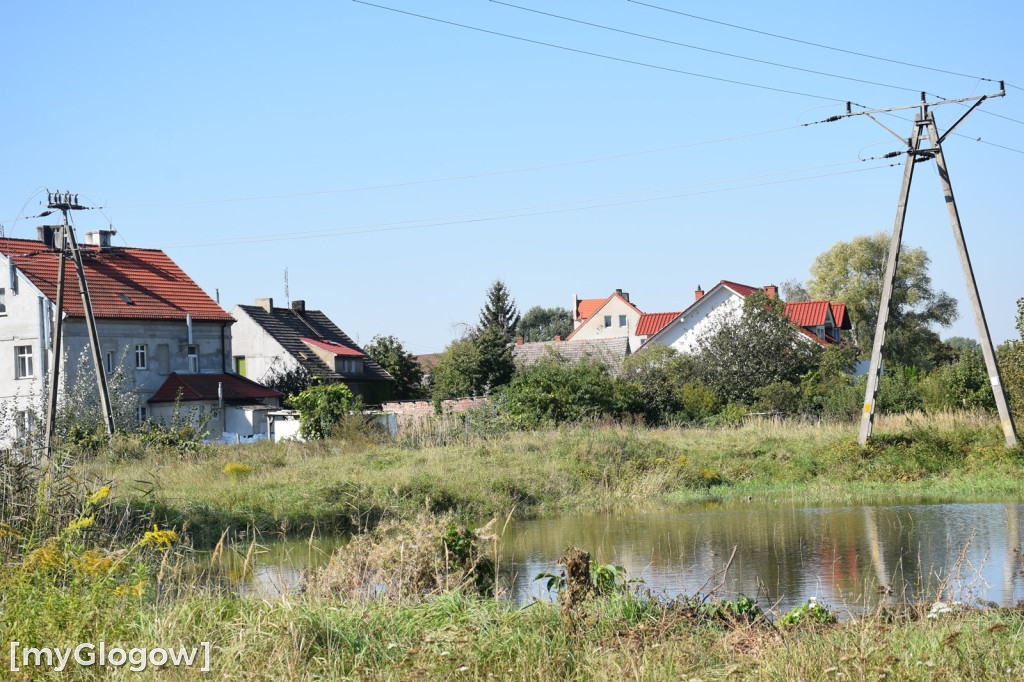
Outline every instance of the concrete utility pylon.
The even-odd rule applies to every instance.
[[[1017,442],[1015,426],[1008,404],[962,229],[941,144],[985,99],[1006,95],[1002,81],[1000,93],[968,98],[927,102],[923,92],[921,104],[865,111],[851,112],[848,103],[846,116],[866,115],[907,145],[905,169],[886,266],[868,376],[858,442],[863,447],[871,436],[875,411],[875,402],[881,366],[881,358],[894,280],[899,259],[908,198],[915,165],[919,162],[935,159],[962,267],[970,301],[978,329],[979,339],[993,391],[1007,447],[1014,447]],[[910,139],[902,138],[876,119],[872,114],[918,108]],[[975,102],[946,132],[940,135],[931,106],[970,101]],[[926,139],[930,146],[920,147]]]

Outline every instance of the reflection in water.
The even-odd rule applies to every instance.
[[[784,610],[811,597],[832,606],[856,610],[880,603],[939,596],[968,602],[980,598],[1011,606],[1024,597],[1021,555],[1021,503],[978,503],[820,508],[761,507],[754,504],[705,506],[642,512],[628,510],[511,523],[500,545],[500,579],[507,594],[518,603],[550,597],[533,577],[542,572],[557,572],[556,560],[570,544],[589,551],[597,562],[623,565],[630,578],[639,577],[652,592],[669,596],[694,593],[722,570],[736,546],[722,596],[746,594]],[[307,572],[323,565],[342,539],[274,543],[248,556],[247,546],[226,553],[214,571],[238,591],[274,597],[296,589]]]
[[[995,503],[826,508],[767,508],[750,505],[654,512],[620,512],[521,522],[509,527],[502,549],[505,582],[517,602],[546,597],[542,586],[531,579],[540,572],[557,570],[554,561],[569,544],[589,550],[597,561],[622,565],[631,577],[640,577],[653,592],[670,596],[694,593],[726,565],[734,545],[737,549],[723,589],[731,596],[741,593],[758,597],[762,604],[778,604],[784,610],[811,597],[832,605],[855,609],[887,602],[934,597],[944,588],[944,597],[966,601],[982,598],[1010,606],[1024,597],[1024,577],[1021,573],[1020,503]]]

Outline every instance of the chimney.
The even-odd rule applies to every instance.
[[[37,227],[37,239],[51,249],[55,248],[55,242],[61,226],[51,225],[42,225]]]
[[[764,287],[764,291],[769,299],[776,299],[778,294],[778,287],[772,284]]]
[[[554,337],[554,341],[557,343],[562,341],[562,339],[561,335],[557,335]]]
[[[695,291],[695,301],[699,301],[703,296],[705,292],[702,289],[698,283],[698,287]]]
[[[515,341],[517,346],[522,346],[524,343],[524,338],[521,336],[517,336]]]
[[[272,313],[273,305],[273,298],[256,298],[255,301],[255,305],[262,307],[267,313]]]
[[[305,312],[305,300],[296,300],[291,303],[291,309],[296,312],[301,314]]]
[[[111,238],[112,232],[109,230],[94,230],[85,233],[86,240],[86,244],[97,247],[100,249],[109,249],[111,245]]]
[[[618,288],[615,290],[615,294],[619,295],[621,297],[627,302],[629,302],[629,296],[628,292],[623,292],[622,288]]]

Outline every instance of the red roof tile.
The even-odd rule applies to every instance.
[[[224,402],[250,402],[268,398],[280,398],[284,395],[280,392],[266,387],[244,377],[232,374],[184,374],[172,373],[148,401],[152,403],[168,402],[183,401],[218,400],[218,386],[222,389]]]
[[[640,336],[649,336],[657,333],[681,314],[681,312],[668,312],[666,313],[646,313],[642,314],[639,320],[635,331],[635,335]]]
[[[304,337],[300,337],[300,341],[328,351],[340,356],[366,357],[365,353],[336,342],[325,339],[315,339]]]
[[[162,251],[153,249],[129,248],[112,248],[103,250],[90,246],[83,246],[83,265],[95,316],[99,318],[119,318],[184,320],[189,313],[194,320],[232,322],[233,318],[214,301]],[[56,298],[59,253],[48,249],[40,241],[5,238],[0,238],[0,253],[9,256],[20,271],[52,301]],[[77,278],[71,258],[65,261],[65,309],[68,316],[79,317],[84,315],[81,299],[77,291]]]
[[[601,308],[608,299],[609,298],[602,298],[600,299],[580,299],[577,304],[576,317],[577,320],[585,320],[592,316],[597,310]]]
[[[785,303],[785,312],[792,322],[803,327],[824,325],[830,310],[830,305],[828,301],[808,301],[804,302]]]
[[[840,303],[833,303],[831,305],[833,317],[835,321],[836,326],[843,330],[849,330],[853,328],[846,308],[846,304]]]
[[[759,287],[755,287],[726,280],[721,280],[720,284],[724,285],[742,296],[747,297],[756,291],[763,290]]]

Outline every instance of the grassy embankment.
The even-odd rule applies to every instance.
[[[365,528],[386,517],[408,517],[428,505],[434,512],[453,511],[463,521],[478,523],[513,512],[518,517],[636,505],[753,498],[783,504],[847,504],[912,498],[936,500],[1015,499],[1021,497],[1024,449],[1006,450],[1001,433],[989,415],[962,414],[881,419],[869,448],[857,447],[855,424],[821,426],[759,422],[732,429],[648,429],[640,427],[589,426],[461,440],[451,445],[409,447],[356,435],[329,442],[216,447],[182,458],[172,452],[140,452],[131,460],[107,452],[85,467],[89,476],[112,481],[117,501],[140,507],[162,525],[186,529],[199,544],[215,542],[225,528],[304,535]],[[224,473],[228,463],[244,465],[235,473]]]

